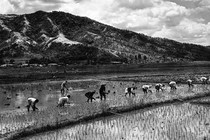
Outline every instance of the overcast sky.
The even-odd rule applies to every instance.
[[[176,40],[182,42],[194,43],[204,45],[210,45],[210,0],[0,0],[0,14],[6,14],[17,13],[15,14],[31,13],[39,10],[50,11],[62,11],[71,13],[77,15],[82,16],[86,16],[93,19],[103,23],[111,25],[118,28],[131,30],[139,33],[143,33],[150,36],[157,37],[163,37]]]

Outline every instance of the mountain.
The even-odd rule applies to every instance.
[[[72,63],[84,61],[94,63],[108,63],[112,61],[119,62],[143,62],[181,61],[204,60],[210,60],[210,48],[204,46],[179,42],[163,38],[154,38],[141,34],[126,30],[117,29],[117,28],[103,24],[89,18],[76,16],[68,13],[54,11],[52,12],[38,11],[30,14],[18,15],[11,14],[7,15],[0,15],[0,55],[1,59],[14,59],[27,58],[31,60],[43,62],[44,59],[49,62],[66,63]]]

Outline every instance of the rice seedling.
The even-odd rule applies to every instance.
[[[120,115],[103,118],[67,128],[61,129],[53,132],[49,132],[31,137],[26,139],[31,140],[49,138],[60,140],[61,139],[68,139],[76,140],[78,139],[97,140],[118,139],[116,140],[125,139],[133,139],[131,140],[140,139],[149,139],[153,140],[160,139],[181,139],[185,140],[198,139],[204,139],[205,137],[209,137],[209,133],[210,125],[209,127],[210,119],[210,115],[209,111],[210,109],[203,106],[191,105],[188,103],[183,104],[166,106],[161,107],[147,110],[143,110],[135,111],[131,113],[126,113],[120,116]]]

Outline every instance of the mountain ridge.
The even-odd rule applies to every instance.
[[[197,44],[182,43],[172,40],[164,38],[154,38],[140,33],[136,33],[131,31],[119,29],[99,22],[86,17],[75,16],[69,13],[55,11],[51,12],[38,11],[30,14],[16,15],[13,14],[9,15],[0,15],[0,55],[1,59],[8,58],[14,58],[27,57],[30,59],[37,59],[46,58],[49,62],[64,63],[75,63],[83,61],[89,63],[109,63],[113,61],[128,63],[155,62],[163,62],[192,61],[196,60],[200,61],[205,60],[210,61],[210,48],[206,46],[196,45]]]

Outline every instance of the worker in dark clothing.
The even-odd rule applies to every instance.
[[[93,100],[97,100],[92,96],[97,92],[95,91],[91,91],[93,92],[89,92],[85,93],[85,95],[88,99],[87,100],[88,103],[90,99],[91,103],[92,101]]]
[[[106,87],[105,86],[107,85],[103,84],[103,86],[102,84],[99,90],[100,98],[102,101],[104,97],[104,100],[106,100],[106,94],[108,94],[106,91]]]

